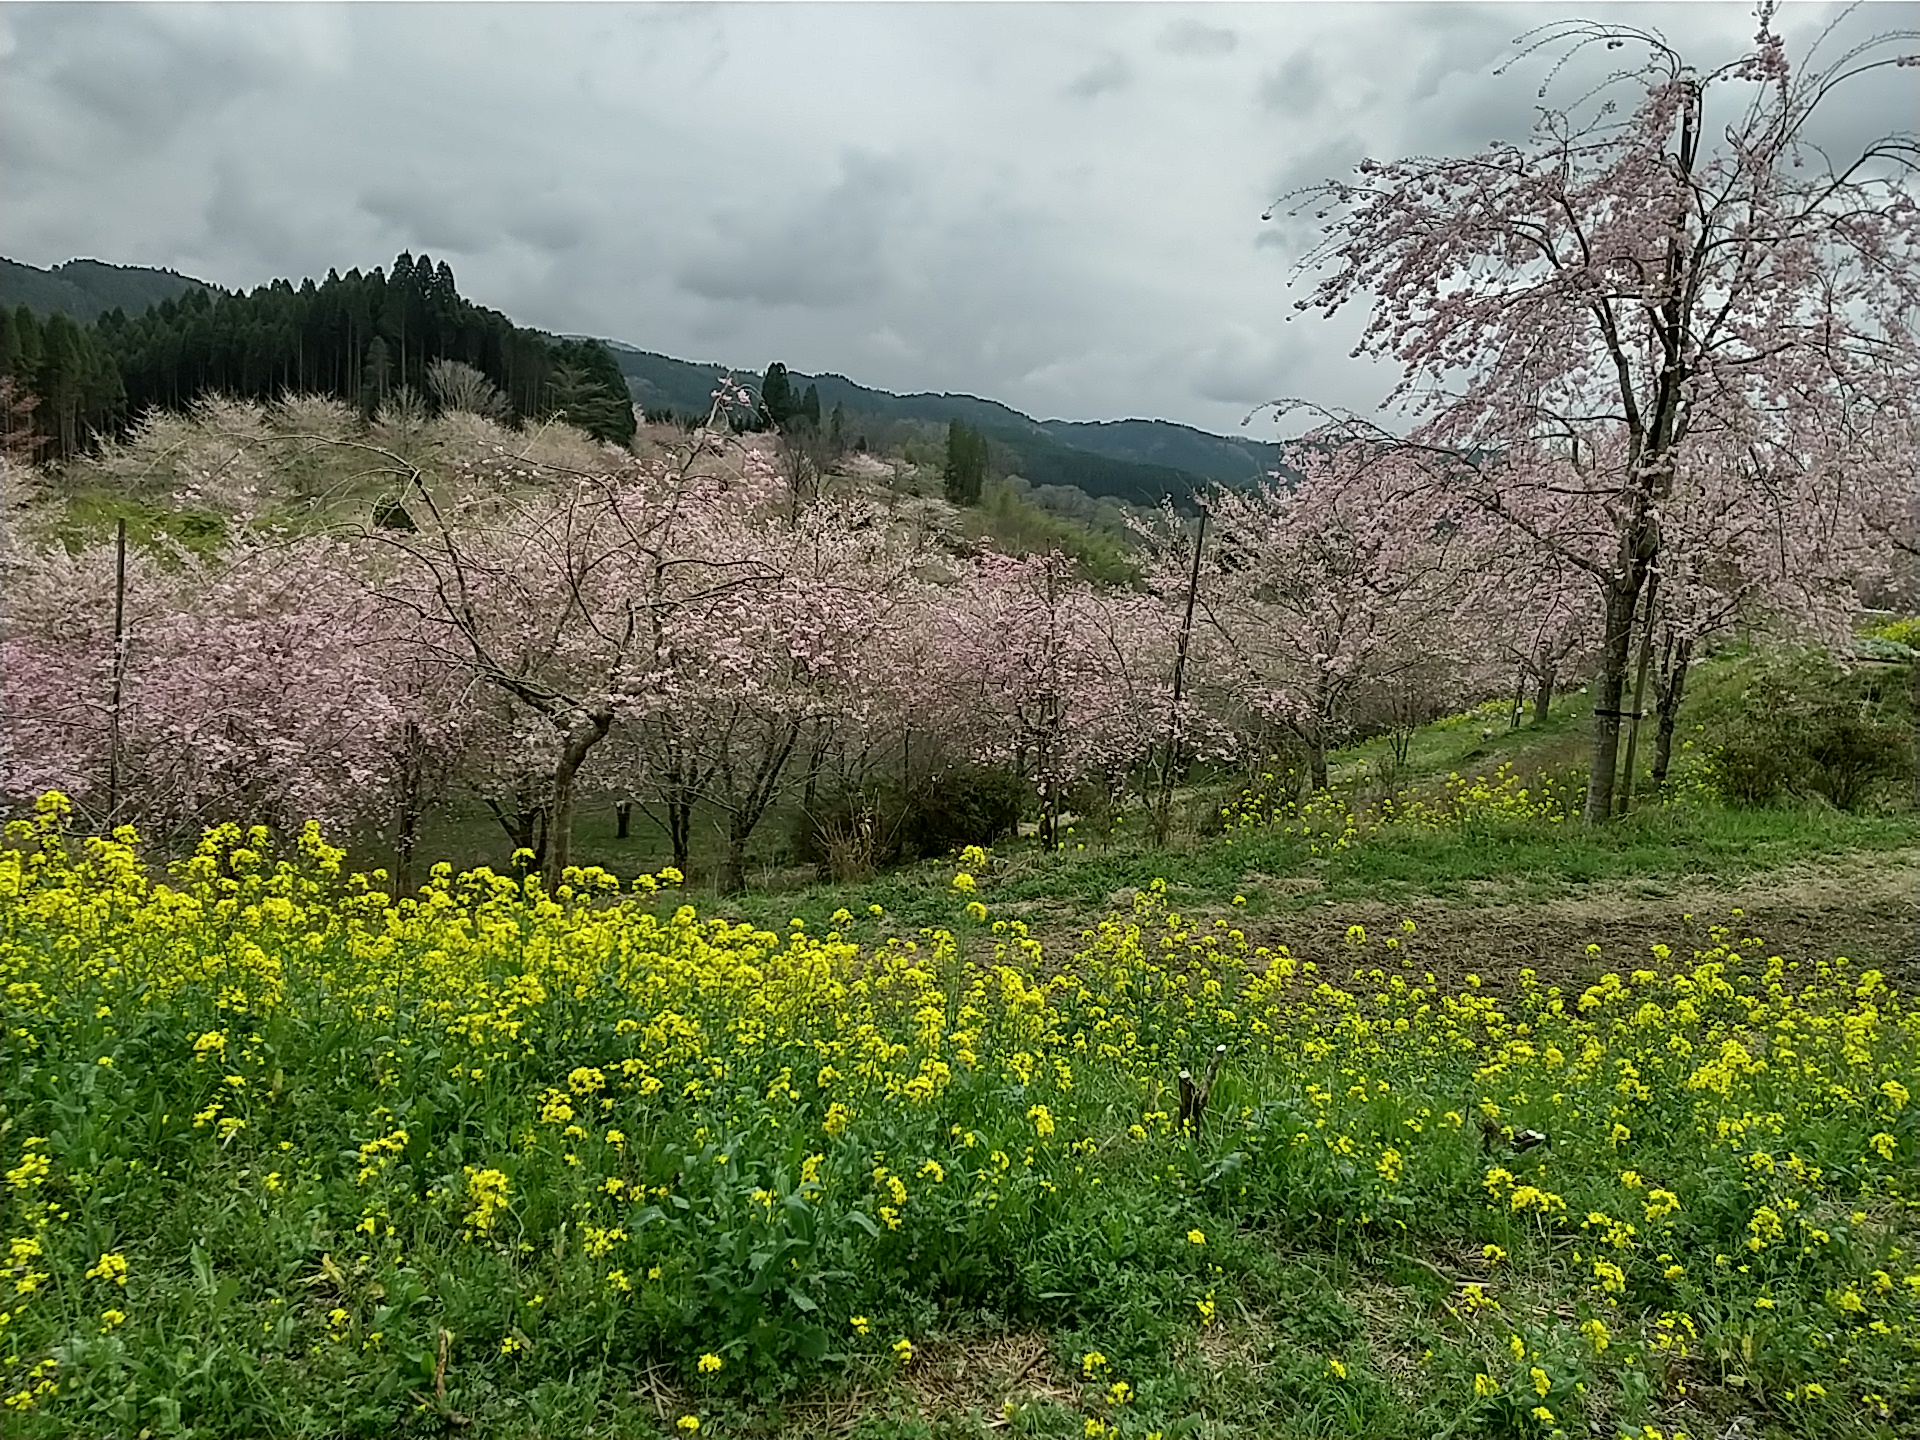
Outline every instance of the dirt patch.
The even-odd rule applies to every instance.
[[[1920,849],[1853,854],[1724,883],[1707,876],[1665,877],[1594,886],[1576,895],[1522,904],[1468,903],[1431,899],[1385,904],[1327,902],[1311,910],[1241,923],[1254,945],[1285,945],[1297,959],[1311,959],[1332,976],[1398,961],[1452,980],[1472,971],[1493,981],[1530,965],[1546,979],[1574,982],[1611,969],[1652,963],[1651,946],[1663,942],[1681,956],[1713,944],[1712,927],[1727,926],[1737,949],[1807,962],[1844,955],[1860,964],[1876,966],[1909,991],[1920,991]],[[1347,937],[1355,924],[1366,928],[1367,942],[1357,948]],[[1416,923],[1412,935],[1401,930],[1404,918]],[[1393,952],[1383,946],[1389,936],[1400,942]]]
[[[1022,1405],[1044,1400],[1071,1406],[1077,1399],[1077,1389],[1055,1372],[1047,1339],[1035,1334],[1015,1334],[974,1339],[929,1340],[916,1347],[914,1360],[905,1377],[924,1415],[981,1413],[994,1426],[1006,1404]]]

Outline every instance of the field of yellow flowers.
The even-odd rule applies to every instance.
[[[1599,957],[1617,968],[1584,990],[1491,973],[1448,988],[1402,960],[1398,936],[1353,933],[1354,973],[1343,988],[1217,919],[1174,914],[1158,885],[1089,930],[1076,954],[1052,953],[995,911],[987,856],[955,877],[952,927],[899,933],[880,906],[781,931],[702,916],[671,893],[678,876],[578,871],[551,897],[531,881],[440,867],[419,897],[393,902],[320,837],[221,827],[176,867],[144,859],[135,837],[70,838],[54,796],[0,848],[0,1215],[10,1259],[0,1298],[0,1432],[21,1436],[251,1436],[783,1434],[782,1406],[854,1388],[900,1395],[952,1335],[994,1328],[1049,1336],[1051,1388],[969,1417],[869,1416],[853,1434],[1119,1436],[1905,1437],[1920,1433],[1920,1223],[1916,1223],[1920,1040],[1908,1002],[1843,959],[1801,967],[1725,930],[1701,953]],[[1216,1055],[1219,1073],[1197,1127],[1180,1123],[1182,1067],[1202,1085]]]

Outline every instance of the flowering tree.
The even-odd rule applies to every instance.
[[[1172,706],[1171,679],[1180,617],[1152,596],[1104,589],[1079,578],[1073,560],[1058,551],[1016,558],[987,551],[961,570],[932,611],[927,686],[917,704],[921,722],[975,761],[1011,767],[1033,784],[1041,797],[1041,841],[1053,845],[1067,792],[1078,782],[1098,777],[1113,792],[1193,708]]]
[[[1466,574],[1456,550],[1462,534],[1419,483],[1419,470],[1395,452],[1357,443],[1329,448],[1302,447],[1290,458],[1303,472],[1298,484],[1216,491],[1208,500],[1213,539],[1202,569],[1199,608],[1232,655],[1243,693],[1254,709],[1292,732],[1304,749],[1314,788],[1328,785],[1328,751],[1344,727],[1357,689],[1414,666],[1421,655],[1448,648],[1441,636]],[[1163,547],[1156,572],[1156,586],[1168,594],[1187,580],[1172,573],[1177,560]]]
[[[812,776],[836,742],[869,730],[891,709],[885,674],[897,659],[889,652],[913,572],[926,558],[919,544],[863,506],[822,502],[788,517],[753,509],[712,507],[689,533],[680,579],[699,593],[683,593],[660,622],[651,672],[631,700],[623,738],[634,757],[643,803],[662,811],[677,863],[685,866],[695,805],[703,801],[726,817],[722,888],[743,888],[748,842],[779,797]]]
[[[340,826],[374,818],[393,795],[395,763],[410,724],[418,764],[446,732],[425,714],[409,712],[394,680],[395,651],[381,640],[375,604],[353,579],[338,545],[319,538],[286,543],[241,542],[205,559],[177,551],[167,560],[138,547],[128,553],[122,674],[114,685],[114,546],[94,543],[70,554],[61,547],[18,546],[7,556],[9,607],[0,644],[0,700],[7,716],[0,787],[17,804],[46,788],[63,789],[104,828],[128,822],[161,839],[190,833],[218,819],[239,818],[295,829],[309,817]]]
[[[1484,564],[1466,591],[1462,628],[1476,633],[1485,643],[1491,661],[1514,677],[1513,725],[1518,726],[1528,691],[1532,690],[1534,723],[1547,720],[1556,688],[1592,650],[1596,637],[1588,576],[1550,552],[1524,543],[1516,544],[1514,535],[1499,533],[1497,521],[1483,535],[1479,552]]]
[[[1843,454],[1910,413],[1920,386],[1920,354],[1912,319],[1920,299],[1920,207],[1913,192],[1913,138],[1893,135],[1835,160],[1815,142],[1818,116],[1834,93],[1873,70],[1915,63],[1913,32],[1883,34],[1825,59],[1818,44],[1793,66],[1763,4],[1753,51],[1716,69],[1697,70],[1652,31],[1572,20],[1535,31],[1521,54],[1562,51],[1554,73],[1592,49],[1644,51],[1642,64],[1614,74],[1569,106],[1545,108],[1528,143],[1498,143],[1473,156],[1362,162],[1356,180],[1327,182],[1282,200],[1293,215],[1311,209],[1324,237],[1301,263],[1331,269],[1301,306],[1328,314],[1365,295],[1372,315],[1358,350],[1404,367],[1390,402],[1409,406],[1416,426],[1406,438],[1346,415],[1336,425],[1423,456],[1438,485],[1473,502],[1594,580],[1602,635],[1587,817],[1610,813],[1635,612],[1664,547],[1677,486],[1707,471],[1688,462],[1700,452],[1761,457],[1748,475],[1796,472],[1828,479],[1845,467],[1809,466],[1798,449],[1807,421]],[[1808,510],[1777,513],[1770,538],[1790,558],[1806,545]]]

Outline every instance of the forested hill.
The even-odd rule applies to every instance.
[[[1242,487],[1281,467],[1276,442],[1216,435],[1169,421],[1136,419],[1105,422],[1039,421],[1003,403],[966,394],[921,392],[901,394],[866,387],[834,373],[811,375],[791,370],[788,380],[797,392],[814,387],[823,413],[844,409],[847,433],[874,436],[874,428],[905,423],[943,425],[955,419],[979,431],[989,441],[995,470],[1018,474],[1034,485],[1065,485],[1138,504],[1153,504],[1163,497],[1182,499],[1212,482]],[[720,378],[730,373],[752,389],[760,382],[755,370],[684,361],[611,341],[610,346],[636,402],[650,412],[701,413]]]
[[[625,444],[635,432],[631,401],[656,414],[703,415],[721,375],[730,373],[757,392],[759,371],[698,364],[587,337],[558,337],[528,329],[459,295],[449,266],[403,252],[389,269],[330,271],[324,280],[278,280],[247,293],[227,292],[174,272],[75,259],[46,271],[0,258],[0,374],[12,382],[7,433],[30,432],[42,458],[60,459],[118,431],[148,407],[182,408],[209,391],[267,400],[289,391],[326,393],[371,412],[402,386],[431,400],[451,382],[463,386],[461,404],[493,409],[509,420],[563,413],[593,435]],[[832,374],[790,373],[795,392],[812,390],[824,411],[839,413],[847,441],[865,436],[879,449],[919,440],[957,420],[984,436],[995,472],[1149,506],[1166,497],[1183,502],[1208,484],[1249,485],[1279,466],[1274,442],[1218,435],[1162,420],[1040,421],[997,401],[964,394],[887,392]]]
[[[203,282],[166,269],[114,265],[91,259],[75,259],[45,270],[0,257],[0,306],[10,310],[24,305],[42,320],[61,312],[82,326],[92,323],[109,310],[117,309],[133,317],[191,290],[211,289]]]
[[[563,339],[528,329],[459,295],[449,266],[403,252],[390,270],[330,272],[323,282],[277,280],[246,294],[191,288],[137,315],[110,308],[84,329],[58,310],[43,319],[28,302],[0,312],[0,374],[11,380],[17,414],[8,417],[8,433],[30,424],[43,455],[59,459],[116,430],[149,406],[182,407],[206,391],[268,400],[290,391],[328,394],[371,411],[404,385],[422,396],[459,384],[469,407],[492,408],[510,420],[558,413],[600,438],[627,444],[636,430],[625,382],[609,351],[598,341]]]

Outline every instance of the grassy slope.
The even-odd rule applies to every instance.
[[[1265,829],[1223,837],[1177,836],[1171,853],[1150,845],[1137,810],[1113,825],[1085,823],[1069,832],[1066,851],[1049,857],[1027,840],[998,848],[992,885],[995,901],[1055,942],[1069,942],[1120,893],[1165,877],[1177,903],[1201,917],[1232,915],[1274,940],[1446,913],[1470,930],[1512,907],[1579,904],[1646,909],[1651,930],[1698,909],[1739,907],[1746,895],[1768,900],[1791,923],[1794,887],[1823,870],[1859,871],[1850,904],[1822,903],[1811,908],[1844,930],[1830,941],[1877,960],[1912,960],[1902,944],[1914,907],[1899,903],[1920,837],[1920,820],[1908,813],[1849,815],[1818,806],[1749,811],[1726,808],[1703,793],[1691,749],[1676,756],[1678,801],[1646,804],[1624,820],[1596,830],[1575,822],[1505,819],[1454,830],[1389,829],[1332,854],[1316,855],[1302,838]],[[903,925],[945,925],[953,922],[952,862],[930,861],[848,885],[817,881],[810,870],[781,864],[791,812],[769,815],[754,848],[761,860],[752,891],[724,900],[727,912],[782,927],[795,916],[819,928],[836,909],[880,904]],[[1591,711],[1586,696],[1561,696],[1546,723],[1509,730],[1499,705],[1422,728],[1408,754],[1412,786],[1431,794],[1451,775],[1484,776],[1506,765],[1524,777],[1561,773],[1584,758]],[[636,810],[631,839],[617,841],[611,808],[584,810],[574,840],[576,861],[627,876],[669,863],[663,833]],[[420,851],[463,866],[504,863],[508,847],[498,826],[485,816],[447,814],[432,822]],[[1737,702],[1748,665],[1729,656],[1700,666],[1684,728],[1686,735]],[[720,898],[710,885],[720,852],[718,826],[696,825],[694,896],[708,907]],[[1353,781],[1385,757],[1387,742],[1375,739],[1339,754],[1334,779]],[[1190,815],[1209,806],[1233,787],[1220,783],[1182,796]]]

